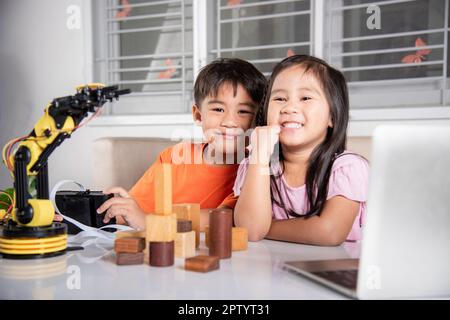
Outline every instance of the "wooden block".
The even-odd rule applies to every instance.
[[[209,247],[209,226],[205,226],[205,246],[208,247]]]
[[[115,237],[115,239],[127,238],[132,237],[145,237],[145,232],[143,231],[139,231],[133,230],[131,231],[118,231],[114,233]]]
[[[178,219],[187,219],[192,221],[192,228],[196,233],[196,248],[198,248],[200,241],[200,205],[192,203],[185,203],[183,204],[174,204],[172,208],[173,212],[176,214]]]
[[[174,263],[174,240],[169,242],[150,242],[149,245],[150,254],[149,263],[152,266],[161,267],[172,266]]]
[[[116,253],[116,264],[119,265],[132,265],[143,264],[144,262],[144,254],[143,252],[139,252],[137,253]]]
[[[192,221],[187,219],[177,219],[177,232],[179,233],[188,232],[192,231]]]
[[[165,242],[174,241],[176,237],[177,229],[177,219],[175,214],[167,215],[161,216],[163,215],[148,214],[146,217],[146,224],[145,237],[147,242]]]
[[[187,258],[195,256],[196,252],[195,243],[195,231],[191,231],[189,232],[177,233],[175,243],[175,257],[182,258]]]
[[[231,257],[232,253],[232,209],[215,209],[210,211],[209,216],[209,256],[216,256],[222,259],[226,259]]]
[[[232,251],[238,251],[247,250],[248,246],[248,232],[246,228],[238,227],[233,227],[232,230]]]
[[[172,181],[171,164],[164,163],[155,167],[155,214],[160,215],[172,215]]]
[[[214,270],[219,269],[220,265],[220,261],[218,257],[212,256],[211,256],[200,255],[195,257],[189,258],[185,260],[185,269],[187,270],[199,272],[208,272]]]
[[[135,253],[142,252],[145,248],[145,238],[137,237],[129,237],[125,238],[117,239],[115,241],[115,246],[114,248],[115,252],[120,253]]]

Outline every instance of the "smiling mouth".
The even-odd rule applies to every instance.
[[[304,125],[304,124],[297,122],[292,122],[286,121],[288,122],[283,122],[281,125],[282,128],[293,129],[299,129],[305,126]]]
[[[242,135],[236,134],[228,134],[218,133],[217,136],[223,138],[221,139],[232,140],[237,139],[237,138]]]

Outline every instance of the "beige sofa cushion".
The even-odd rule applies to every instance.
[[[370,161],[371,155],[372,140],[371,137],[349,137],[347,141],[347,149],[363,156],[368,160]]]
[[[132,187],[155,160],[162,150],[177,143],[169,139],[157,138],[101,138],[94,141],[93,164],[93,180],[94,188],[100,190],[113,186],[120,186],[128,190]],[[360,154],[370,160],[371,144],[371,137],[348,138],[347,149]]]
[[[177,141],[173,141],[169,139],[157,138],[102,138],[94,141],[93,148],[93,180],[94,188],[101,190],[113,186],[120,186],[128,190],[132,187],[156,159],[160,152],[166,148],[177,143]]]

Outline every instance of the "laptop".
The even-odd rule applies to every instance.
[[[283,264],[287,269],[329,287],[350,297],[362,299],[389,299],[450,297],[450,127],[402,126],[379,126],[374,133],[369,188],[369,192],[360,259],[325,260],[319,261],[290,261]]]

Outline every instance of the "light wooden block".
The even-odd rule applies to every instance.
[[[172,208],[173,211],[176,215],[178,219],[187,219],[192,221],[192,228],[196,235],[196,248],[198,248],[200,241],[200,205],[192,203],[185,203],[183,204],[174,204]]]
[[[171,165],[169,164],[156,165],[155,170],[155,214],[160,215],[172,215],[172,180]]]
[[[128,238],[132,238],[136,237],[140,238],[141,237],[145,237],[145,231],[140,231],[132,230],[130,231],[118,231],[114,233],[115,237],[115,239]]]
[[[180,258],[187,258],[195,256],[196,252],[195,243],[195,231],[191,231],[189,232],[177,233],[176,235],[175,246],[175,257]]]
[[[176,237],[177,229],[177,218],[176,214],[166,215],[162,215],[148,214],[146,217],[146,224],[145,237],[147,242],[167,242],[174,241]]]
[[[232,230],[232,251],[238,251],[247,250],[248,248],[248,232],[246,228],[238,227],[233,227]]]

